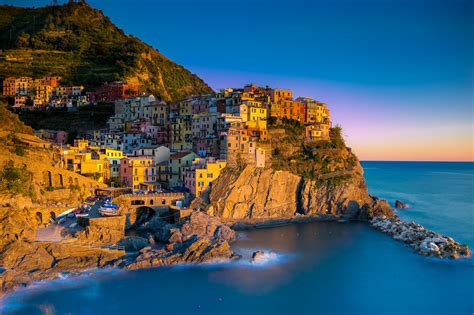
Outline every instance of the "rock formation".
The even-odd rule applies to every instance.
[[[404,209],[409,208],[409,205],[402,202],[403,201],[397,200],[396,199],[394,206],[396,207],[394,208],[400,209]]]
[[[235,232],[227,226],[221,223],[219,219],[198,211],[194,212],[182,222],[175,224],[168,224],[162,221],[159,224],[157,218],[147,223],[144,228],[153,234],[157,242],[165,243],[165,246],[147,246],[140,249],[137,255],[123,258],[117,261],[112,265],[130,269],[134,269],[154,267],[184,263],[200,263],[232,259],[236,257],[230,247],[229,243],[235,240]],[[128,246],[135,246],[137,239],[125,241],[134,244]],[[147,240],[144,238],[140,238],[140,246],[143,246],[142,240]]]
[[[391,236],[396,240],[404,242],[413,248],[415,252],[425,256],[432,256],[442,258],[454,258],[454,259],[471,256],[467,245],[461,244],[456,242],[451,238],[426,229],[422,226],[414,222],[408,222],[399,220],[398,217],[392,218],[388,218],[383,216],[373,217],[370,223],[374,228],[383,232]]]
[[[61,272],[76,273],[105,266],[107,263],[117,259],[125,254],[123,251],[113,250],[63,243],[36,242],[18,241],[8,244],[0,253],[0,264],[5,270],[0,276],[0,291],[7,292],[12,290],[18,287],[25,286],[34,281],[40,281],[57,278]]]
[[[383,214],[389,217],[393,215],[391,208],[386,202],[370,196],[362,174],[362,169],[359,165],[351,180],[336,185],[332,185],[305,178],[287,171],[281,171],[270,168],[256,168],[252,166],[246,166],[241,173],[231,168],[225,169],[214,183],[209,196],[209,206],[207,210],[208,214],[220,217],[224,219],[233,219],[240,220],[244,219],[279,218],[293,217],[297,215],[318,216],[325,216],[329,215],[335,218],[344,217],[351,219],[369,219],[376,215]]]

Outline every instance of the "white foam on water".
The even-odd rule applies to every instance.
[[[30,283],[27,287],[18,289],[0,299],[0,314],[4,311],[12,311],[20,309],[24,306],[23,300],[27,299],[31,296],[50,289],[57,291],[65,289],[77,288],[83,286],[88,287],[81,292],[82,296],[92,298],[98,298],[100,294],[97,286],[98,282],[97,276],[104,276],[115,275],[126,272],[124,270],[113,268],[111,269],[106,269],[90,271],[78,274],[60,273],[57,279],[34,282]],[[91,290],[91,288],[95,288],[95,290]]]

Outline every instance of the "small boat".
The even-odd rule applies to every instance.
[[[102,216],[107,217],[114,216],[118,216],[120,215],[117,210],[111,209],[106,209],[100,208],[99,210],[99,214]]]
[[[101,208],[110,209],[118,209],[119,207],[119,205],[111,203],[104,203],[101,207]]]
[[[90,215],[87,213],[79,213],[77,214],[74,215],[78,218],[81,217],[87,217]]]

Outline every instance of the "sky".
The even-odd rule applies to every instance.
[[[341,124],[348,143],[361,160],[474,161],[473,118],[474,94],[474,1],[464,0],[253,0],[88,0],[89,4],[103,11],[116,25],[158,49],[165,55],[198,75],[213,88],[238,87],[250,82],[280,88],[291,88],[295,96],[306,96],[328,103],[333,124]],[[0,3],[25,6],[41,6],[51,2],[40,0],[0,0]]]

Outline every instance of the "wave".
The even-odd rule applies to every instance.
[[[48,290],[55,291],[59,291],[72,288],[87,287],[81,294],[83,297],[94,298],[98,298],[100,294],[97,285],[99,281],[98,276],[112,276],[126,272],[125,270],[114,268],[109,269],[105,269],[89,271],[83,273],[77,274],[61,273],[57,279],[43,281],[33,282],[24,288],[20,288],[11,293],[0,298],[0,314],[4,312],[9,312],[19,310],[23,308],[25,304],[22,302],[32,296]],[[94,286],[97,290],[91,290]]]

